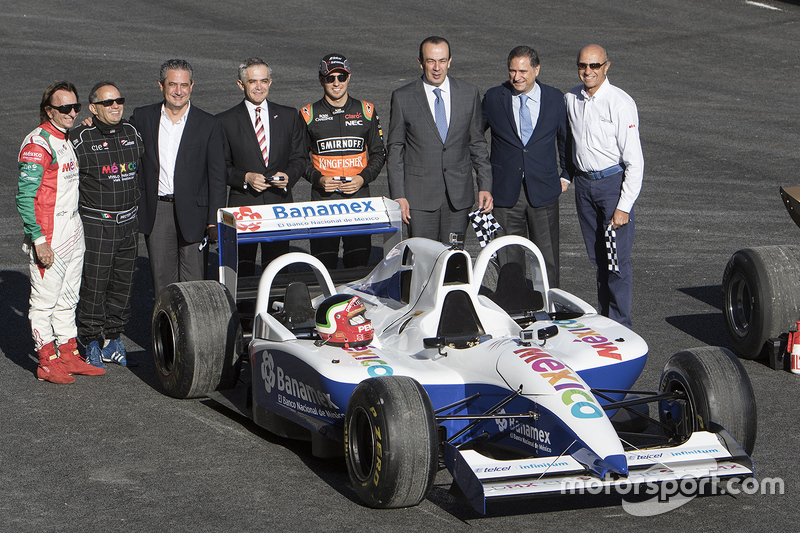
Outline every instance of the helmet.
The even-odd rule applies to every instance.
[[[365,317],[366,308],[359,297],[346,294],[338,294],[325,299],[320,305],[316,313],[316,327],[322,342],[335,346],[350,347],[367,346],[373,339],[373,328],[370,320]]]

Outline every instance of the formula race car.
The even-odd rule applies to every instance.
[[[249,208],[246,224],[237,210],[220,210],[221,280],[172,284],[158,296],[153,317],[154,358],[166,393],[181,398],[208,396],[251,417],[257,424],[280,436],[310,440],[315,456],[343,456],[356,493],[372,508],[415,506],[427,496],[441,463],[451,472],[457,491],[484,514],[487,500],[562,493],[585,487],[626,487],[685,479],[749,478],[754,473],[750,454],[756,439],[756,412],[752,388],[741,363],[725,349],[708,347],[679,352],[666,363],[657,391],[630,391],[647,361],[648,346],[635,332],[599,314],[588,303],[560,289],[549,287],[542,253],[527,239],[511,236],[493,239],[474,260],[463,249],[424,239],[398,240],[398,205],[389,199],[371,198],[340,202],[313,202]],[[336,285],[319,259],[294,251],[271,262],[260,277],[250,347],[242,363],[242,328],[231,286],[235,276],[235,244],[238,238],[267,239],[380,231],[391,239],[380,263],[365,277]]]

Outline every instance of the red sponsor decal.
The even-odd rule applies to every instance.
[[[24,150],[20,156],[20,162],[29,162],[44,165],[46,158],[50,156],[44,151],[40,149],[35,148],[33,149],[28,149]]]
[[[237,229],[241,231],[258,231],[261,226],[261,216],[258,212],[253,212],[251,208],[245,206],[234,211],[234,216],[237,221],[241,221],[243,222],[237,225]]]

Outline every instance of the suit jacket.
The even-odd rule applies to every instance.
[[[174,173],[174,186],[175,208],[179,231],[186,242],[200,242],[203,238],[208,224],[216,224],[218,209],[224,207],[226,194],[222,128],[218,120],[212,115],[191,104],[177,154]],[[163,102],[134,109],[131,121],[140,132],[145,148],[140,164],[139,175],[139,184],[141,191],[138,214],[139,231],[148,236],[153,228],[158,202],[159,162],[159,126]]]
[[[541,90],[540,112],[532,134],[527,144],[523,145],[517,130],[512,108],[513,86],[508,82],[488,90],[483,98],[483,117],[485,128],[491,128],[491,160],[493,179],[492,193],[495,207],[513,207],[519,198],[523,175],[526,183],[527,199],[533,207],[540,207],[554,203],[561,193],[560,177],[569,178],[566,168],[567,117],[563,92],[553,87],[537,82]],[[559,173],[559,162],[562,169]]]
[[[238,206],[292,202],[291,188],[303,174],[307,159],[303,126],[296,109],[268,101],[269,118],[269,166],[265,165],[254,128],[244,100],[239,104],[217,115],[221,122],[224,133],[224,153],[227,169],[227,183],[231,186],[228,206]],[[250,187],[244,188],[246,172],[258,172],[269,178],[278,171],[287,173],[289,183],[286,190],[276,187],[270,187],[259,193]]]
[[[472,169],[476,171],[478,190],[491,192],[492,184],[491,168],[488,159],[488,147],[483,132],[480,97],[476,86],[450,77],[451,99],[451,115],[447,137],[443,144],[425,94],[421,78],[392,92],[387,164],[390,194],[392,198],[406,198],[411,208],[426,211],[433,211],[441,206],[446,196],[456,209],[466,209],[474,204],[474,190],[472,178]]]

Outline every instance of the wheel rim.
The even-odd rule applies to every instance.
[[[726,314],[733,331],[738,337],[743,338],[749,333],[752,316],[752,311],[753,307],[752,296],[749,286],[744,276],[741,273],[737,272],[732,275],[729,283],[729,287],[726,293]]]
[[[682,402],[678,400],[662,400],[659,405],[660,413],[660,420],[672,426],[676,433],[682,419],[688,419],[688,425],[689,435],[681,435],[688,438],[692,431],[696,431],[696,421],[692,396],[684,383],[678,380],[672,379],[667,384],[662,390],[669,393],[681,393],[686,397],[686,401]]]
[[[175,347],[176,341],[172,323],[168,315],[165,311],[161,310],[157,314],[154,322],[153,333],[153,337],[154,353],[158,369],[163,375],[169,375],[173,370],[175,363]]]
[[[360,407],[355,407],[348,426],[348,433],[350,437],[348,440],[348,453],[352,472],[361,484],[371,478],[374,464],[375,452],[375,447],[374,430],[371,418],[364,408]]]

